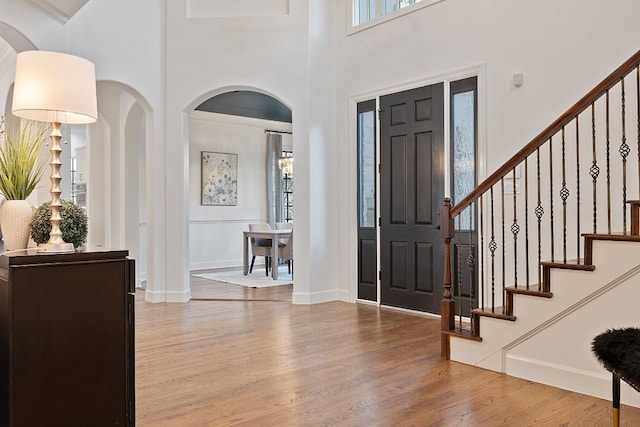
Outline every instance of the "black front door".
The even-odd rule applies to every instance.
[[[443,290],[443,245],[440,235],[440,221],[439,212],[444,196],[444,174],[445,168],[443,132],[444,120],[443,83],[432,85],[380,97],[380,211],[381,304],[428,312],[439,313]]]

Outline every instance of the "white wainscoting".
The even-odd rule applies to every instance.
[[[190,244],[190,270],[196,270],[213,268],[234,267],[242,266],[242,232],[248,230],[250,223],[264,223],[267,219],[241,219],[237,220],[194,220],[189,222]]]

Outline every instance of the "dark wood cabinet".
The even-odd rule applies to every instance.
[[[38,254],[33,251],[21,251],[0,255],[0,426],[131,426],[135,425],[134,368],[134,300],[135,284],[134,261],[127,258],[128,251],[91,251],[69,254]]]

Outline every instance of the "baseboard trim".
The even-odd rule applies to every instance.
[[[195,262],[189,264],[189,270],[192,271],[213,269],[224,268],[242,268],[243,265],[242,260],[225,260],[227,261],[211,262]],[[259,266],[264,267],[264,257],[257,257],[263,261],[259,262],[257,258],[255,263],[254,268]]]
[[[604,369],[600,372],[595,372],[578,369],[568,366],[560,365],[516,355],[506,355],[505,374],[571,391],[589,395],[606,400],[611,400],[611,374]],[[629,406],[640,407],[640,394],[622,381],[621,390],[621,402]]]
[[[148,290],[145,291],[145,301],[153,303],[184,303],[188,302],[191,298],[191,291],[192,290],[188,289],[183,291],[161,291],[157,292]]]
[[[295,292],[295,281],[294,283],[294,291],[292,295],[292,304],[309,305],[335,301],[351,302],[349,299],[349,292],[337,289],[319,292],[303,293]]]

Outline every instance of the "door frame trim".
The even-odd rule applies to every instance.
[[[444,107],[445,181],[445,197],[450,197],[450,126],[450,82],[470,77],[477,77],[478,132],[477,137],[477,178],[480,183],[486,176],[487,150],[487,63],[482,63],[475,65],[419,79],[373,89],[349,96],[349,112],[347,153],[348,167],[348,183],[350,204],[347,217],[348,240],[347,259],[347,265],[349,289],[349,300],[369,304],[372,302],[358,299],[358,234],[357,189],[358,170],[357,161],[358,157],[357,144],[352,142],[357,141],[357,104],[363,101],[376,99],[376,113],[379,111],[381,96],[439,83],[444,83]],[[379,115],[376,114],[376,152],[378,164],[380,151],[380,130]],[[380,269],[380,226],[376,224],[376,235],[378,243],[377,256],[377,264]],[[377,274],[377,306],[382,306],[380,299],[380,278]],[[380,212],[380,194],[377,190],[376,199],[376,208],[379,216]],[[380,177],[378,172],[376,178],[376,184],[379,189]]]

